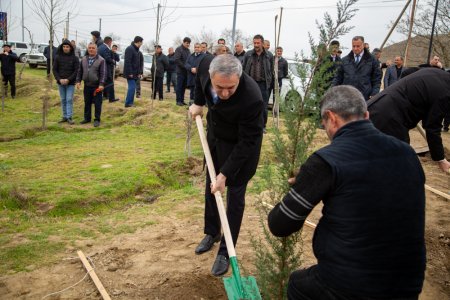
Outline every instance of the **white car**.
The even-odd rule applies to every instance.
[[[18,56],[21,62],[25,63],[26,61],[26,55],[30,53],[32,49],[32,48],[30,44],[25,42],[21,42],[9,41],[5,42],[1,40],[0,41],[0,48],[2,47],[4,43],[10,44],[12,46],[11,50]]]
[[[151,69],[153,57],[153,55],[151,54],[145,53],[147,54],[143,54],[144,61],[143,80],[151,80]],[[120,55],[120,60],[117,65],[118,67],[116,70],[116,76],[123,75],[124,69],[124,58],[125,54],[121,54],[123,55]]]
[[[36,68],[39,66],[46,66],[47,62],[47,60],[43,54],[44,50],[48,45],[49,44],[38,44],[31,52],[30,54],[26,54],[26,61],[28,64],[30,68]]]
[[[282,86],[280,92],[280,102],[285,103],[289,98],[293,96],[300,95],[303,97],[304,92],[303,91],[300,77],[298,73],[298,64],[301,63],[291,59],[287,59],[288,65],[288,78],[282,78]],[[268,105],[271,109],[273,106],[273,90],[270,95]],[[290,80],[292,78],[292,86]]]

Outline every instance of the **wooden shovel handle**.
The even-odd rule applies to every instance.
[[[221,194],[219,191],[214,194],[216,201],[223,230],[229,257],[235,257],[236,255],[227,218],[225,209],[222,198]],[[208,170],[212,185],[216,183],[216,174],[208,143],[204,132],[203,123],[201,118],[198,114],[196,117],[196,122],[199,133],[200,138],[206,160]]]

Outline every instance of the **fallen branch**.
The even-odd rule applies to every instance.
[[[425,189],[426,189],[434,193],[447,199],[448,200],[450,200],[450,194],[447,194],[436,189],[429,186],[425,184]]]
[[[111,299],[103,285],[97,276],[94,270],[90,264],[87,260],[83,252],[81,251],[77,251],[77,253],[85,268],[88,273],[96,286],[101,295],[103,299],[107,300],[111,300]]]

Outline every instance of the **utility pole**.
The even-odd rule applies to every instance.
[[[404,67],[408,66],[407,65],[408,58],[410,45],[411,43],[411,38],[412,30],[414,22],[414,18],[416,6],[416,0],[413,0],[413,4],[412,4],[410,20],[408,35],[407,44],[406,43],[404,62]]]
[[[69,24],[70,12],[67,13],[66,28],[66,34],[65,39],[69,39]]]
[[[101,28],[102,18],[99,18],[99,31],[101,34]]]
[[[157,10],[157,16],[156,33],[156,44],[160,43],[159,42],[159,32],[160,22],[159,18],[160,12],[160,7],[161,7],[160,3],[158,3]]]
[[[22,0],[22,41],[25,41],[24,36],[24,1]]]
[[[427,59],[425,63],[429,63],[430,58],[431,56],[433,41],[433,37],[435,29],[436,18],[437,16],[438,6],[439,0],[436,0],[435,10],[433,20],[431,34],[428,53]]]
[[[231,50],[234,51],[235,39],[236,24],[237,12],[237,8],[238,0],[235,0],[234,11],[233,21],[232,36],[231,46]]]

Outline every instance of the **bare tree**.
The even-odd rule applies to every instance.
[[[411,56],[411,63],[424,63],[428,49],[433,19],[435,4],[436,1],[432,0],[428,0],[425,4],[418,5],[416,15],[412,29],[412,38],[411,43],[413,47],[417,48],[416,53],[421,57]],[[450,64],[450,1],[439,1],[434,35],[433,40],[433,53],[440,56],[442,63],[448,67]],[[410,15],[406,14],[404,18],[399,23],[397,27],[397,31],[407,36],[408,34],[410,22]]]
[[[85,49],[87,49],[87,41],[85,40],[81,40],[78,44],[80,48]]]
[[[53,66],[53,45],[55,34],[55,29],[61,24],[66,21],[66,13],[71,12],[75,10],[76,6],[75,2],[72,0],[31,0],[29,4],[30,7],[37,16],[42,20],[48,31],[50,37],[49,41],[50,69],[50,73],[48,77],[49,84],[46,93],[43,97],[43,117],[42,126],[44,130],[46,127],[46,119],[47,115],[48,101],[50,98],[50,92],[52,88]]]
[[[104,36],[108,36],[112,38],[111,39],[115,42],[117,42],[121,41],[121,37],[118,35],[112,32]]]
[[[156,41],[153,39],[145,43],[141,46],[142,50],[142,52],[147,53],[153,53],[155,49]]]
[[[252,45],[253,40],[253,36],[249,35],[248,35],[241,30],[240,29],[236,29],[235,34],[235,42],[240,41],[244,46],[246,48],[250,45]],[[232,29],[225,28],[221,33],[220,37],[225,39],[227,44],[232,45]]]
[[[217,41],[218,37],[217,36],[213,31],[209,30],[209,31],[203,26],[200,32],[197,34],[188,33],[187,35],[192,38],[193,44],[197,43],[206,42],[208,45],[208,49],[210,52]]]

